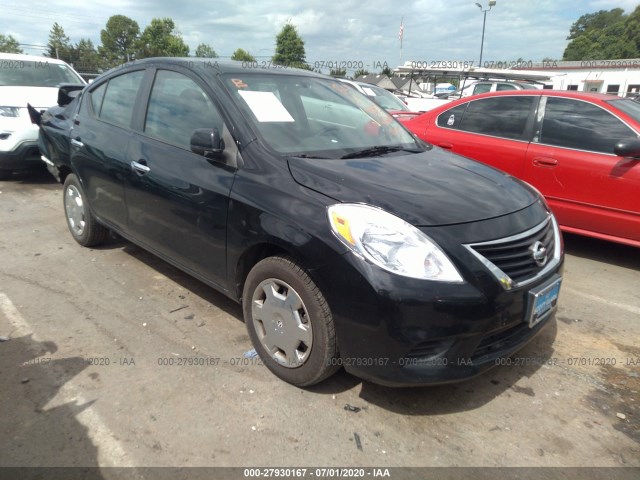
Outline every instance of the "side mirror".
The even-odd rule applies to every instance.
[[[190,143],[191,151],[197,154],[202,155],[208,158],[214,158],[219,156],[224,150],[224,144],[220,136],[218,129],[215,128],[211,129],[197,129],[192,132]]]
[[[85,85],[79,84],[60,84],[58,91],[58,95],[57,104],[62,107],[68,105],[75,98],[76,98],[85,87]]]
[[[636,138],[621,140],[616,144],[614,148],[614,152],[617,156],[635,158],[640,160],[640,139]]]

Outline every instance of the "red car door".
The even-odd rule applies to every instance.
[[[512,96],[488,97],[472,100],[458,105],[440,114],[424,133],[420,135],[420,128],[409,126],[418,132],[419,136],[433,144],[500,169],[517,177],[522,177],[528,143],[531,138],[534,120],[533,115],[539,96]]]
[[[613,152],[615,144],[622,139],[637,138],[638,134],[619,118],[600,106],[580,99],[542,96],[533,139],[527,153],[523,178],[541,191],[545,196],[564,230],[640,246],[640,161],[616,156]]]

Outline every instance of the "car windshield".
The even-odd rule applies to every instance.
[[[367,85],[361,85],[361,86],[370,99],[386,110],[391,111],[409,111],[408,107],[397,97],[390,92],[380,87]]]
[[[607,101],[610,105],[620,110],[635,120],[635,121],[640,122],[640,103],[634,101],[629,99],[621,99],[623,98]]]
[[[264,142],[274,150],[284,155],[319,158],[335,158],[382,155],[396,151],[424,151],[424,145],[411,134],[383,109],[350,86],[336,80],[293,75],[248,73],[223,76],[226,86]]]
[[[83,83],[82,79],[75,74],[70,67],[64,64],[53,63],[45,60],[38,61],[8,60],[3,62],[0,68],[0,86],[18,86],[41,87],[56,87],[62,84],[67,83],[78,84]]]

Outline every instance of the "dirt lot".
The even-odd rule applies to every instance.
[[[343,372],[318,386],[304,390],[282,383],[255,360],[242,357],[251,348],[238,305],[132,244],[114,239],[100,249],[82,249],[69,236],[62,211],[61,187],[46,173],[21,175],[0,185],[0,335],[10,339],[0,343],[0,466],[401,466],[640,467],[640,255],[637,249],[566,235],[566,267],[557,320],[507,364],[467,383],[430,388],[390,389],[363,382]],[[345,409],[346,404],[361,409],[356,412]]]

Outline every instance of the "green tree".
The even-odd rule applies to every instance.
[[[625,15],[623,10],[619,8],[613,9],[609,11],[603,10],[594,13],[582,15],[571,27],[567,39],[571,40],[564,51],[563,60],[572,61],[609,59],[636,58],[640,55],[640,11],[638,6],[631,15]]]
[[[102,58],[98,53],[93,43],[90,39],[82,39],[75,45],[73,54],[74,58],[74,68],[78,71],[84,73],[99,73],[101,69],[105,66]]]
[[[370,74],[370,72],[368,70],[364,69],[358,69],[360,70],[356,70],[353,76],[354,80],[355,79],[361,76],[365,76]]]
[[[11,35],[6,35],[0,34],[0,52],[5,53],[9,53],[22,54],[23,50],[21,49],[17,40]]]
[[[640,52],[640,4],[629,16],[625,23],[625,30],[624,35],[628,48],[632,48],[633,52],[626,52],[625,58],[636,58]]]
[[[276,49],[275,54],[272,58],[273,63],[280,65],[291,66],[301,68],[309,68],[306,62],[305,55],[305,43],[299,35],[295,26],[289,23],[287,23],[276,37]]]
[[[602,30],[609,26],[624,20],[624,10],[620,8],[617,8],[610,11],[602,10],[594,13],[582,15],[570,28],[570,33],[566,40],[572,40],[592,30]]]
[[[248,62],[252,62],[256,61],[255,57],[248,52],[241,48],[237,48],[233,53],[231,57],[231,60]]]
[[[206,58],[218,58],[218,56],[214,49],[209,45],[207,44],[202,43],[197,46],[195,53],[196,58],[197,57]]]
[[[184,42],[180,33],[174,31],[175,25],[172,19],[168,18],[154,18],[151,22],[144,30],[139,40],[138,58],[163,56],[176,57],[188,56],[189,52],[189,48]]]
[[[339,69],[331,69],[329,74],[330,76],[339,77],[346,77],[347,73],[346,69],[342,69],[338,68]]]
[[[138,23],[134,20],[123,15],[114,15],[109,18],[104,29],[101,30],[101,40],[102,44],[98,49],[99,52],[109,66],[115,66],[134,59],[140,31]]]
[[[381,70],[381,75],[386,75],[390,77],[393,75],[393,72],[390,67],[384,67],[382,71]]]
[[[50,31],[47,47],[46,55],[53,58],[58,58],[66,62],[73,62],[73,47],[68,36],[66,35],[62,26],[55,22]]]

